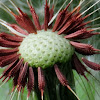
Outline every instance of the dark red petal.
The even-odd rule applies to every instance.
[[[0,57],[3,56],[5,56],[18,52],[18,48],[13,48],[15,49],[0,49]]]
[[[49,17],[49,23],[52,18],[54,14],[54,4],[51,9],[49,11],[50,16]],[[52,23],[47,27],[50,29],[52,28]]]
[[[18,79],[21,72],[23,68],[23,61],[22,64],[19,64],[19,66],[18,66],[19,68],[17,70],[14,74],[13,76],[14,78],[13,78],[13,89],[12,89],[12,92],[15,89],[15,86],[17,86],[18,91],[21,91],[21,88],[18,86]],[[19,66],[20,66],[20,67]],[[17,67],[16,68],[17,68]],[[20,90],[19,90],[20,89]]]
[[[34,8],[28,3],[28,4],[30,8],[31,13],[34,21],[35,27],[36,25],[37,30],[41,30],[41,24],[40,26],[38,15],[36,13]]]
[[[100,52],[100,50],[93,48],[92,45],[80,43],[76,42],[70,41],[71,45],[74,46],[76,51],[81,54],[86,55],[91,55],[99,53],[98,52],[99,50]]]
[[[20,46],[20,44],[15,42],[11,42],[3,39],[1,37],[0,40],[0,46],[5,47],[9,47],[14,48]]]
[[[17,22],[19,25],[30,33],[35,33],[36,35],[37,32],[34,25],[30,19],[27,14],[22,12],[21,9],[18,8],[20,13],[20,15],[15,15],[15,18]]]
[[[6,59],[17,55],[17,53],[11,53],[13,54],[2,56],[0,58],[0,62],[1,62]]]
[[[28,98],[30,94],[34,87],[34,73],[32,67],[29,67],[28,82],[27,84],[28,94]]]
[[[84,39],[92,37],[94,35],[96,35],[100,33],[95,33],[87,32],[89,33],[79,38],[82,39]]]
[[[79,74],[84,75],[85,70],[87,73],[87,69],[85,67],[80,61],[76,54],[74,54],[72,58],[72,64],[78,73]]]
[[[38,67],[38,85],[39,89],[41,92],[41,98],[42,100],[44,90],[45,88],[45,78],[41,67]]]
[[[51,9],[49,11],[50,17],[49,18],[49,22],[51,20],[54,14],[54,4]]]
[[[3,71],[2,77],[1,75],[0,79],[5,76],[8,76],[8,73],[12,70],[10,69],[14,68],[17,63],[17,60],[13,62]]]
[[[88,59],[82,58],[82,61],[89,67],[94,70],[100,70],[100,64],[95,63],[87,60]]]
[[[59,31],[66,23],[66,21],[67,23],[69,19],[72,18],[72,14],[75,12],[71,12],[71,13],[67,11],[67,10],[70,5],[70,3],[69,3],[64,10],[64,14],[63,19],[61,22],[60,24],[59,22],[59,25],[56,30]]]
[[[23,87],[24,89],[27,79],[26,81],[27,77],[26,78],[27,74],[28,68],[28,63],[26,61],[22,70],[19,75],[18,82],[19,87]]]
[[[93,34],[89,32],[91,31],[87,31],[85,27],[84,29],[79,30],[73,33],[66,36],[64,37],[67,39],[81,39],[85,36],[87,38],[91,37],[92,35]]]
[[[15,77],[13,78],[13,88],[12,88],[12,93],[14,91],[16,85],[18,87],[17,85],[18,85],[18,78],[21,70],[22,72],[23,64],[21,64],[21,65],[19,64],[18,68],[19,67],[19,69],[17,69],[17,71],[14,73],[14,75],[12,75],[12,77]],[[9,75],[9,78],[11,78],[11,75]],[[18,63],[22,60],[20,60]],[[20,67],[19,66],[20,66]],[[15,70],[16,70],[16,69]],[[11,73],[11,72],[10,72]]]
[[[3,32],[3,33],[0,34],[0,38],[1,37],[5,40],[11,41],[14,42],[22,42],[23,38],[22,37],[14,36],[8,34]]]
[[[74,30],[77,31],[85,27],[85,25],[89,24],[91,22],[89,21],[87,22],[85,22],[77,26]]]
[[[15,75],[13,79],[13,86],[12,93],[14,90],[16,85],[17,87],[18,83],[19,71],[15,74]]]
[[[81,14],[78,12],[78,13],[76,13],[75,15],[72,16],[77,18],[76,19],[73,25],[73,24],[66,30],[66,32],[68,34],[68,33],[73,33],[73,30],[76,30],[77,27],[83,24],[84,19],[87,18],[88,16],[86,16],[81,18]],[[74,31],[75,33],[76,31]],[[81,29],[82,29],[82,28]],[[77,30],[78,31],[78,30]]]
[[[63,19],[62,24],[61,22],[59,28],[57,28],[57,31],[61,31],[59,30],[66,24],[69,19],[70,21],[71,16],[72,18],[72,13],[68,12],[66,12],[64,20]]]
[[[68,82],[65,77],[59,69],[57,65],[54,65],[54,68],[57,76],[60,82],[63,86],[65,86],[76,96],[77,100],[79,100],[78,96],[76,94],[71,88],[68,83]]]
[[[53,30],[51,31],[55,32],[57,30],[58,26],[60,26],[62,21],[64,20],[65,16],[65,10],[64,10],[60,12],[59,13],[56,19],[55,23],[53,27]]]
[[[70,25],[74,25],[76,20],[77,19],[73,17],[71,18],[70,18],[67,22],[60,30],[59,32],[58,30],[58,34],[62,34],[63,33],[70,27],[72,26]]]
[[[55,63],[54,67],[57,77],[60,82],[63,86],[67,86],[68,84],[68,82],[65,77],[61,72],[56,64]]]
[[[16,65],[15,64],[14,69],[13,67],[9,73],[9,77],[14,77],[16,74],[20,69],[23,64],[23,59],[20,59]]]
[[[15,54],[17,55],[14,55],[10,57],[5,59],[0,62],[0,66],[3,67],[13,62],[19,58],[20,54]]]
[[[78,17],[72,14],[78,9],[76,8],[71,12],[69,12],[67,11],[64,19],[57,30],[58,32],[59,30],[58,34],[62,34],[68,27],[70,27],[71,24],[74,25],[76,21],[77,18],[75,17]]]
[[[13,24],[7,24],[10,26],[14,29],[22,34],[27,35],[29,34],[23,29],[18,26],[19,25]]]
[[[72,65],[75,70],[76,70],[78,74],[80,74],[86,78],[84,79],[88,80],[86,76],[85,76],[85,72],[88,72],[84,65],[81,63],[76,54],[74,54],[72,58]]]
[[[49,20],[49,15],[50,17],[49,11],[49,7],[47,3],[47,0],[46,1],[45,10],[44,23],[44,30],[47,31]]]

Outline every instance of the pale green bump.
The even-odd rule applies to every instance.
[[[44,68],[53,66],[54,64],[59,62],[60,63],[64,63],[68,61],[70,59],[74,52],[74,49],[69,42],[69,40],[65,39],[63,35],[58,35],[57,32],[53,32],[50,30],[46,31],[42,30],[41,31],[37,31],[37,34],[30,34],[24,39],[19,47],[19,53],[21,54],[21,58],[24,58],[24,61],[29,63],[30,66],[35,67],[40,67]]]

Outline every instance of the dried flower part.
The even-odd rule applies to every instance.
[[[65,86],[69,85],[68,84],[68,82],[65,77],[61,72],[56,64],[55,63],[54,67],[57,77],[62,85]]]
[[[52,18],[54,14],[54,5],[52,5],[52,7],[49,11],[49,23]],[[50,29],[52,28],[52,23],[47,27]]]
[[[13,67],[9,73],[9,77],[14,77],[16,74],[20,69],[23,64],[23,59],[20,59],[14,67],[14,69]]]
[[[85,27],[79,27],[81,26],[79,25],[84,26],[84,22],[83,24],[84,18],[85,20],[88,16],[88,15],[82,18],[80,13],[78,12],[74,14],[73,13],[78,9],[75,9],[71,12],[67,12],[65,16],[64,20],[62,20],[62,24],[60,24],[58,29],[56,30],[60,30],[58,32],[58,34],[63,34],[61,33],[68,34],[69,34],[79,30]],[[87,24],[86,22],[85,25]],[[89,23],[89,22],[88,21],[88,23]]]
[[[82,58],[82,61],[89,67],[94,70],[98,70],[96,71],[100,70],[100,64],[95,63],[88,60],[84,58]]]
[[[82,29],[77,31],[71,34],[65,36],[66,39],[76,39],[74,40],[84,39],[88,38],[94,35],[97,35],[93,33],[90,32],[94,30],[89,31],[85,30],[87,29],[85,28]]]
[[[28,96],[29,98],[30,94],[34,87],[34,73],[32,67],[29,67],[28,80],[27,86],[28,92]]]
[[[75,24],[76,19],[73,17],[73,18],[68,20],[64,26],[62,27],[58,33],[59,34],[61,34],[65,32],[71,25]]]
[[[49,18],[49,22],[51,20],[54,14],[54,5],[52,5],[52,7],[49,11],[50,17]]]
[[[56,31],[59,31],[63,28],[63,26],[72,18],[72,14],[77,10],[72,10],[74,11],[70,12],[67,10],[70,5],[70,2],[63,11],[62,11],[64,15],[64,16],[61,22],[57,28]],[[58,15],[61,13],[59,11],[59,14]],[[66,12],[63,12],[64,10]],[[59,32],[57,33],[60,34]],[[57,16],[57,17],[58,17],[59,16]],[[56,18],[56,20],[57,20],[57,19]],[[56,23],[55,22],[55,24],[56,24]]]
[[[42,68],[40,67],[38,67],[38,85],[39,89],[41,92],[41,100],[43,98],[43,94],[45,87],[45,79]]]
[[[16,42],[12,42],[7,40],[5,40],[1,38],[0,39],[0,46],[4,47],[8,47],[13,48],[20,46],[20,44]]]
[[[0,57],[0,61],[2,61],[6,59],[17,55],[17,53],[12,53],[12,54],[4,56],[2,56]]]
[[[17,85],[17,90],[20,91],[21,91],[22,87],[19,86],[18,83],[19,76],[22,71],[23,67],[23,59],[20,59],[15,66],[10,72],[9,75],[11,76],[9,78],[13,77],[13,87],[12,91],[14,91],[14,90]]]
[[[58,15],[56,19],[55,23],[53,27],[53,30],[52,31],[54,32],[58,29],[61,24],[61,23],[64,19],[66,14],[66,11],[64,10],[62,10]]]
[[[10,26],[14,29],[22,34],[27,35],[28,35],[28,32],[27,32],[23,29],[18,26],[19,25],[13,24],[7,24]]]
[[[73,16],[76,17],[76,22],[75,20],[74,24],[72,24],[66,31],[65,30],[66,34],[71,34],[69,33],[73,34],[72,33],[77,31],[83,28],[85,27],[83,27],[82,26],[84,26],[84,22],[83,24],[84,19],[85,19],[89,16],[86,16],[82,18],[80,13],[78,12]],[[85,24],[87,25],[86,22]],[[80,26],[81,24],[81,27]],[[79,27],[80,27],[80,28],[79,29]],[[77,30],[77,28],[78,28],[78,29]]]
[[[76,51],[81,54],[86,55],[91,55],[99,53],[98,52],[99,50],[100,52],[100,50],[93,48],[92,45],[80,43],[76,42],[70,41],[71,45],[73,45],[75,47],[75,51]]]
[[[15,68],[15,66],[17,62],[17,60],[16,60],[10,64],[3,72],[2,77],[1,75],[0,79],[4,77],[8,76],[8,74],[11,70],[14,66]]]
[[[76,96],[77,100],[80,100],[76,94],[71,88],[68,83],[68,82],[65,77],[60,70],[56,64],[55,63],[54,67],[57,77],[60,82],[63,86],[65,86]]]
[[[25,86],[27,82],[27,74],[28,68],[28,64],[29,63],[25,62],[24,66],[20,72],[18,79],[18,87],[20,92],[21,90],[20,89],[25,87]]]
[[[73,12],[67,12],[63,21],[62,20],[62,24],[61,24],[59,29],[60,29],[58,33],[59,34],[66,33],[67,30],[69,30],[69,28],[73,27],[74,24],[75,26],[75,22],[77,25],[76,20],[79,24],[79,22],[76,15],[72,15],[75,11],[74,9]]]
[[[74,54],[72,58],[72,64],[73,68],[77,71],[77,73],[83,76],[88,80],[85,74],[85,72],[88,72],[84,65],[81,63],[76,54]]]
[[[36,29],[34,25],[26,13],[23,13],[20,8],[18,8],[19,10],[19,15],[14,15],[15,18],[17,23],[23,28],[29,32],[30,33],[35,33],[36,35],[36,32],[37,34]]]
[[[29,4],[29,1],[28,3],[29,7],[34,21],[35,27],[36,25],[37,30],[41,30],[41,26],[39,20],[39,18],[35,11],[36,10],[32,7],[33,6]]]
[[[46,0],[45,9],[44,8],[45,13],[44,16],[45,14],[44,19],[44,30],[47,31],[49,20],[49,15],[50,17],[49,11],[49,7],[47,1],[48,0]]]
[[[15,49],[0,49],[0,57],[5,56],[16,53],[18,52],[18,48],[13,48]]]
[[[13,42],[22,42],[23,38],[18,36],[12,36],[8,34],[3,32],[4,33],[0,33],[0,37],[5,40]]]
[[[4,66],[8,65],[13,62],[17,59],[19,58],[20,54],[17,54],[13,55],[8,58],[4,59],[0,62],[0,66],[2,67],[6,67]]]

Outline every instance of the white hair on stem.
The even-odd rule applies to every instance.
[[[80,11],[93,1],[94,0],[88,0],[90,1],[86,3],[82,6]]]
[[[5,84],[7,79],[1,84],[0,83],[0,88]]]
[[[17,92],[17,88],[16,88],[10,99],[11,100],[13,100],[14,97],[16,92]]]
[[[10,96],[10,100],[11,100],[11,98],[14,92],[11,92]]]
[[[13,33],[20,36],[25,37],[27,36],[25,35],[20,33],[11,27],[9,26],[7,22],[1,19],[0,20],[0,24],[1,24],[7,28]]]
[[[100,27],[96,28],[91,28],[94,30],[100,30]]]
[[[0,46],[0,49],[8,49],[7,47],[2,47],[2,46]],[[9,49],[10,49],[10,48]]]
[[[63,4],[58,11],[52,18],[48,24],[48,26],[54,21],[58,14],[66,3],[68,1],[66,0]],[[74,0],[71,0],[70,3],[73,1]]]
[[[51,4],[51,0],[49,0],[48,2],[49,6]]]
[[[97,9],[92,12],[88,14],[89,16],[93,14],[99,10],[100,10],[100,8]]]
[[[8,30],[5,30],[6,34],[7,33],[12,33]],[[0,27],[0,32],[4,32],[4,29],[1,29]]]
[[[80,100],[76,93],[69,87],[71,86],[67,86],[67,87],[74,95],[77,99],[78,100]]]
[[[28,96],[26,100],[29,100],[29,98]]]
[[[17,12],[19,12],[19,11],[16,5],[10,0],[8,1],[13,5]]]
[[[5,11],[14,19],[14,16],[10,13],[12,12],[6,5],[1,2],[0,1],[1,8]]]
[[[12,12],[6,5],[1,2],[0,1],[0,5],[4,6],[9,12]]]
[[[93,22],[97,20],[100,19],[100,17],[98,17],[92,20],[89,21]]]
[[[32,6],[33,6],[32,3],[32,1],[30,0],[26,0],[26,2],[30,4]]]
[[[83,15],[84,14],[97,4],[100,2],[100,0],[99,0],[96,2],[87,9],[80,14]]]
[[[17,100],[19,100],[20,96],[20,92],[21,93],[19,90]]]

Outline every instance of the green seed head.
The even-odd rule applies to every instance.
[[[65,39],[63,35],[58,35],[57,32],[53,32],[50,30],[46,30],[48,31],[40,30],[42,31],[37,31],[37,34],[30,34],[25,38],[24,39],[21,44],[19,48],[19,53],[21,54],[21,58],[24,58],[24,61],[30,63],[28,64],[32,67],[39,67],[46,68],[52,66],[57,63],[64,63],[68,61],[71,57],[74,51],[74,49],[69,42],[69,40]]]

